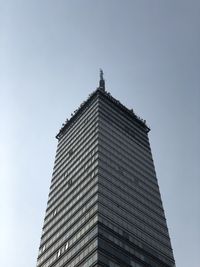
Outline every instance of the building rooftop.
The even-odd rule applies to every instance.
[[[118,100],[113,97],[110,93],[105,90],[105,82],[103,78],[103,72],[104,71],[100,70],[100,76],[99,87],[89,95],[87,99],[81,103],[81,105],[71,114],[71,118],[70,119],[66,119],[65,123],[63,123],[61,128],[56,136],[57,139],[59,139],[63,136],[65,132],[68,128],[77,118],[82,112],[91,102],[95,97],[95,96],[99,94],[105,97],[110,101],[116,105],[134,119],[148,132],[150,131],[150,128],[147,126],[146,121],[147,120],[144,120],[134,113],[133,109],[129,109],[125,106]]]

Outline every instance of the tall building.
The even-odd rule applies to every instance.
[[[80,106],[64,124],[57,135],[58,143],[50,190],[37,262],[37,267],[88,267],[92,266],[105,267],[166,267],[175,266],[170,240],[155,171],[148,136],[149,128],[144,121],[114,98],[105,89],[105,84],[101,70],[99,87]]]

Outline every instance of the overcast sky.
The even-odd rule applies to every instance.
[[[1,212],[0,225],[0,267],[35,267],[55,154],[57,142],[55,136],[62,124],[79,105],[98,85],[100,67],[104,69],[107,89],[111,94],[146,120],[151,129],[149,136],[163,202],[177,267],[198,267],[200,263],[200,182],[199,167],[200,141],[199,143],[200,121],[200,1],[189,0],[38,0],[0,0],[0,140],[0,208]]]

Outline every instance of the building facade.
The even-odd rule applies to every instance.
[[[43,229],[37,263],[37,267],[90,267],[94,266],[103,267],[170,267],[175,266],[174,259],[154,166],[148,136],[149,129],[144,121],[105,91],[105,83],[101,72],[99,87],[81,105],[74,113],[71,118],[64,123],[57,136],[58,144]]]

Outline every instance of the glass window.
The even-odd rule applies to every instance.
[[[61,252],[60,248],[57,253],[57,257],[60,257],[61,253]]]
[[[73,153],[73,149],[71,149],[68,153],[69,158]]]

